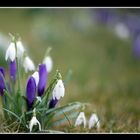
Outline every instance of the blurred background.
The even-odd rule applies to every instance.
[[[55,73],[56,69],[59,69],[64,78],[70,68],[72,71],[72,76],[70,81],[66,86],[66,92],[65,97],[60,102],[61,105],[74,101],[86,102],[91,104],[87,108],[85,113],[88,119],[92,112],[96,112],[101,121],[101,131],[106,132],[140,132],[140,55],[140,9],[107,9],[91,8],[87,9],[77,8],[58,9],[49,8],[35,9],[37,8],[8,9],[0,9],[0,65],[7,68],[7,64],[4,59],[6,50],[10,42],[9,32],[14,34],[19,33],[22,39],[24,45],[28,51],[29,55],[36,64],[41,63],[44,57],[47,47],[51,46],[52,48],[51,54],[54,64],[53,70],[49,75],[48,84]]]

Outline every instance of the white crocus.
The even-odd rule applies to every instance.
[[[27,56],[24,58],[23,66],[25,70],[26,74],[28,71],[34,71],[35,70],[35,66],[32,60]]]
[[[51,72],[53,66],[53,62],[51,57],[49,56],[48,56],[44,58],[43,63],[44,64],[46,65],[47,71],[48,73]]]
[[[23,45],[21,41],[17,41],[16,43],[17,47],[17,56],[18,58],[22,58],[24,51],[25,51]]]
[[[39,80],[39,73],[37,71],[33,73],[32,76],[35,80],[36,84],[36,86],[38,86]]]
[[[5,57],[6,62],[9,58],[12,62],[15,60],[16,56],[16,52],[15,43],[13,42],[12,41],[7,49]]]
[[[61,97],[64,97],[65,91],[64,85],[62,80],[58,80],[57,83],[54,88],[52,92],[53,98],[55,101],[55,97],[58,101]]]
[[[75,122],[75,126],[78,126],[82,124],[84,125],[84,128],[86,128],[86,120],[84,112],[80,112],[80,113],[77,118]]]
[[[89,129],[93,128],[91,127],[96,127],[98,130],[100,127],[100,122],[96,114],[94,113],[93,113],[90,118],[89,121]]]

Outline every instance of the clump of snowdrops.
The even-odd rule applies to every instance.
[[[48,76],[51,71],[53,66],[53,62],[50,53],[51,48],[48,48],[44,57],[41,63],[36,66],[32,60],[27,53],[22,43],[21,39],[18,35],[14,35],[10,34],[11,38],[10,44],[7,50],[6,49],[5,59],[8,63],[8,67],[7,72],[1,65],[0,70],[0,93],[1,97],[3,114],[8,128],[14,129],[15,132],[58,132],[60,131],[51,130],[52,126],[59,125],[67,123],[72,126],[70,127],[75,127],[72,121],[73,120],[75,121],[80,111],[83,111],[85,107],[85,104],[79,102],[75,102],[69,103],[63,106],[58,106],[61,100],[65,95],[65,88],[69,78],[71,74],[70,70],[63,81],[63,79],[61,74],[59,70],[57,70],[52,79],[48,84]],[[58,119],[53,120],[57,117]],[[25,79],[24,81],[21,79]]]

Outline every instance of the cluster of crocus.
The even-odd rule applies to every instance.
[[[90,118],[88,122],[88,128],[90,129],[94,127],[96,127],[98,130],[100,127],[100,122],[96,114],[94,113],[92,113]],[[85,113],[84,112],[80,112],[80,113],[77,118],[75,122],[75,126],[79,126],[83,124],[84,128],[86,128],[87,121],[86,120]]]

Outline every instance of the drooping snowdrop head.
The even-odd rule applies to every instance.
[[[78,126],[80,126],[82,123],[85,129],[86,127],[86,122],[85,113],[84,112],[80,112],[80,113],[77,118],[75,122],[75,127]]]
[[[62,79],[58,80],[52,92],[53,97],[54,101],[56,98],[58,100],[62,97],[64,97],[65,91],[64,85],[62,80],[60,80]]]
[[[4,90],[6,87],[5,88],[4,76],[2,72],[0,70],[0,95],[3,96],[4,94]]]
[[[32,106],[36,95],[36,82],[33,76],[30,76],[27,83],[26,90],[27,104],[28,109],[29,111]]]
[[[100,127],[100,122],[96,114],[94,113],[93,113],[90,118],[89,121],[89,129],[94,128],[92,127],[96,127],[98,130]]]
[[[35,66],[32,60],[27,56],[24,58],[23,66],[25,70],[26,74],[28,71],[34,71],[35,70]]]
[[[35,80],[36,84],[36,86],[38,86],[39,80],[39,74],[36,70],[32,75],[32,76]]]
[[[15,82],[16,80],[16,75],[17,71],[16,66],[16,60],[15,60],[12,62],[11,60],[9,64],[10,74],[11,79]]]
[[[16,52],[15,43],[13,42],[12,41],[6,51],[5,59],[7,62],[8,59],[13,62],[15,60],[16,56]]]
[[[51,72],[53,66],[53,62],[51,57],[49,56],[48,56],[44,58],[43,63],[44,64],[46,65],[47,71],[48,73]]]
[[[18,58],[22,58],[23,56],[24,50],[25,52],[23,45],[21,41],[17,41],[16,43],[17,47],[17,56]]]
[[[47,70],[45,64],[40,64],[39,67],[39,78],[38,91],[38,96],[42,96],[45,90],[48,76]]]

